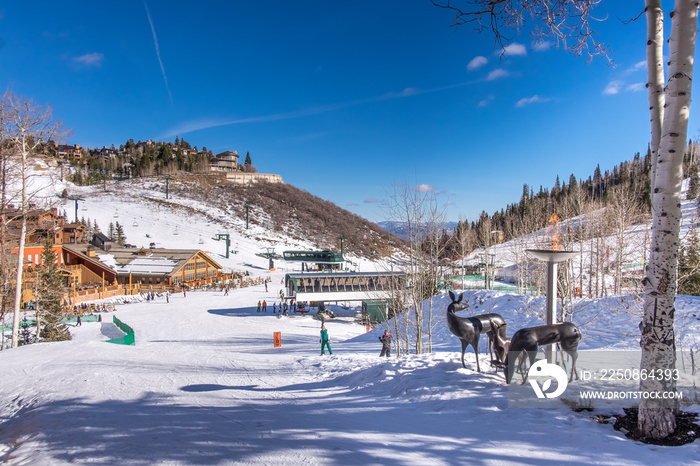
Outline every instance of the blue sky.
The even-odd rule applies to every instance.
[[[90,148],[123,144],[128,138],[171,140],[177,135],[194,145],[218,152],[233,150],[244,156],[248,152],[260,172],[281,174],[285,181],[374,221],[386,219],[380,204],[395,183],[431,186],[450,219],[476,219],[482,210],[491,213],[519,200],[523,185],[552,187],[558,174],[566,182],[572,173],[581,179],[590,176],[598,163],[603,171],[646,150],[650,129],[645,83],[646,18],[622,24],[640,13],[644,2],[604,0],[596,16],[602,19],[596,26],[602,40],[610,46],[615,68],[602,58],[589,63],[555,48],[534,49],[526,35],[514,38],[512,47],[502,58],[489,33],[475,34],[471,27],[451,28],[452,14],[424,0],[396,0],[224,2],[207,0],[201,2],[161,1],[86,2],[4,2],[0,7],[0,86],[54,108],[54,114],[74,131],[70,141]],[[692,108],[688,137],[698,137],[697,108]]]

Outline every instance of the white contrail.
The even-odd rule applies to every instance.
[[[168,83],[167,78],[161,58],[160,54],[158,41],[155,30],[148,7],[144,1],[144,4],[152,33],[154,41],[155,49],[162,73],[166,89],[168,93],[170,100],[172,106],[173,104],[173,100],[171,92]]]
[[[211,128],[246,123],[257,123],[291,119],[321,114],[349,107],[370,103],[411,97],[470,85],[479,81],[469,81],[427,89],[406,88],[400,92],[389,92],[381,95],[334,104],[318,106],[295,111],[291,111],[255,117],[250,117],[235,119],[216,118],[191,120],[169,130],[159,137],[165,138]]]

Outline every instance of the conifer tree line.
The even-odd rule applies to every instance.
[[[484,211],[475,222],[460,221],[452,231],[442,230],[440,234],[441,258],[452,259],[463,257],[478,248],[485,248],[547,228],[550,218],[573,219],[580,216],[586,220],[566,222],[562,232],[562,246],[569,249],[573,243],[581,244],[581,259],[577,270],[566,270],[570,288],[579,289],[582,295],[590,298],[603,296],[610,292],[621,293],[624,286],[629,289],[630,283],[625,283],[625,267],[639,265],[639,256],[645,264],[649,239],[648,234],[641,239],[631,239],[625,232],[632,226],[648,222],[650,217],[651,154],[642,157],[638,152],[631,160],[620,163],[610,171],[602,171],[598,165],[591,176],[582,181],[571,175],[568,181],[562,183],[558,176],[552,189],[541,187],[536,193],[529,185],[524,185],[520,201],[490,215]],[[682,238],[679,254],[678,292],[682,294],[700,295],[700,236],[696,230],[700,223],[695,222],[687,235]],[[698,196],[698,142],[689,141],[684,157],[684,174],[689,181],[686,199],[695,201]],[[526,245],[524,242],[513,246],[521,266],[530,261],[523,250],[534,245]],[[533,281],[523,272],[517,285],[524,286]],[[611,290],[605,288],[605,275],[614,277],[614,285]],[[636,249],[637,255],[631,253],[630,249]]]
[[[123,226],[119,221],[114,222],[110,222],[106,234],[109,239],[120,246],[125,246],[127,241]],[[82,217],[79,222],[86,227],[84,235],[88,242],[94,235],[102,232],[96,220],[92,220],[89,218]]]
[[[599,165],[594,169],[593,174],[586,179],[578,179],[572,174],[567,181],[563,181],[557,176],[554,185],[551,189],[540,186],[536,192],[532,186],[524,184],[520,200],[490,215],[483,210],[476,222],[460,221],[452,231],[443,230],[441,241],[443,245],[444,258],[460,257],[467,253],[477,248],[490,246],[495,242],[503,242],[547,227],[549,219],[555,214],[562,219],[569,219],[622,203],[620,196],[625,196],[624,201],[632,204],[639,212],[632,224],[643,222],[648,216],[650,208],[651,155],[648,150],[645,156],[636,153],[632,160],[622,162],[611,170],[602,171]],[[698,143],[690,141],[685,154],[684,171],[686,177],[691,177],[687,198],[696,199],[698,191]],[[603,227],[601,234],[610,234],[612,229]],[[495,231],[499,231],[498,235],[491,235]]]
[[[124,179],[157,175],[174,174],[180,171],[191,173],[204,173],[209,172],[209,166],[214,154],[205,147],[199,150],[183,139],[176,137],[174,143],[160,142],[145,143],[136,142],[131,138],[117,150],[112,144],[110,156],[92,156],[88,150],[82,148],[80,158],[68,155],[68,164],[75,168],[71,180],[78,185],[91,185],[115,178]]]

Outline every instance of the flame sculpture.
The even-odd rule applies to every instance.
[[[547,235],[550,238],[552,246],[552,250],[556,251],[560,251],[562,249],[562,245],[559,239],[560,237],[560,231],[559,224],[561,220],[557,213],[553,213],[548,220]]]

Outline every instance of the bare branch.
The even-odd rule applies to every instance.
[[[489,29],[494,35],[495,44],[505,52],[507,44],[515,37],[521,34],[526,21],[532,22],[531,42],[536,43],[546,40],[552,40],[557,46],[577,56],[586,56],[589,63],[596,56],[604,57],[611,65],[612,62],[608,55],[608,49],[591,26],[591,22],[604,20],[593,17],[591,12],[602,0],[431,0],[434,5],[455,12],[453,26],[460,26],[472,23],[476,25],[475,30],[480,33]]]

